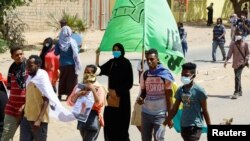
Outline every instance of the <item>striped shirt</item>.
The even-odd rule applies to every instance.
[[[5,114],[6,114],[17,117],[20,115],[20,112],[18,111],[25,102],[25,94],[26,90],[24,89],[20,89],[18,84],[17,83],[16,78],[13,73],[8,75],[11,75],[10,89],[10,93],[8,103],[6,105],[5,110]]]

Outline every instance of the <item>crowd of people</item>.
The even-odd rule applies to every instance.
[[[6,81],[0,73],[0,97],[1,95],[0,137],[1,141],[7,141],[12,140],[18,127],[20,126],[20,141],[47,141],[49,117],[49,111],[54,109],[50,104],[51,96],[58,93],[57,98],[62,101],[62,96],[66,94],[66,100],[68,105],[73,107],[78,129],[83,141],[96,141],[102,126],[104,130],[104,137],[105,141],[130,141],[129,132],[129,124],[136,125],[141,134],[142,141],[150,141],[153,139],[157,141],[164,141],[166,126],[173,128],[173,119],[177,112],[181,103],[183,104],[183,110],[181,118],[181,135],[184,141],[199,141],[201,134],[205,118],[206,125],[210,125],[211,123],[207,105],[207,94],[205,90],[194,81],[197,73],[195,63],[190,62],[182,64],[181,81],[184,84],[175,89],[175,79],[169,70],[162,65],[159,58],[157,49],[151,48],[145,52],[145,60],[141,60],[138,64],[140,90],[137,98],[134,104],[134,110],[131,116],[131,107],[130,90],[133,86],[133,69],[130,61],[125,56],[125,47],[120,43],[113,44],[112,53],[113,57],[102,65],[99,64],[100,49],[96,49],[96,64],[87,64],[83,73],[83,80],[78,83],[81,68],[81,64],[79,56],[79,46],[72,36],[71,28],[66,24],[65,20],[61,20],[61,30],[57,41],[49,37],[44,40],[42,50],[40,55],[31,55],[26,60],[22,48],[18,47],[11,48],[10,52],[13,62],[9,68]],[[226,29],[221,18],[217,19],[216,24],[213,29],[212,58],[213,63],[217,61],[216,54],[217,45],[220,47],[225,68],[229,59],[233,56],[233,61],[232,65],[235,75],[235,90],[231,99],[236,99],[242,95],[241,77],[242,71],[245,67],[249,67],[248,62],[250,56],[248,44],[245,40],[250,32],[250,21],[243,12],[239,19],[235,13],[230,17],[231,27],[231,42],[228,54],[224,50]],[[188,51],[187,41],[187,33],[184,28],[183,23],[179,22],[178,26],[184,57]],[[107,90],[98,82],[97,76],[104,75],[108,77],[108,85]],[[214,23],[210,20],[213,3],[207,8],[210,12],[207,25],[210,26]],[[56,85],[59,79],[58,91]],[[9,91],[9,96],[7,96],[7,88]],[[176,99],[173,104],[173,97]]]

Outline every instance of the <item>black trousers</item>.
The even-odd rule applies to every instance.
[[[202,128],[201,128],[194,126],[190,126],[188,127],[181,127],[181,135],[184,141],[199,141],[202,131]]]
[[[235,93],[242,94],[241,78],[241,76],[244,66],[243,65],[241,66],[236,69],[234,69],[235,77],[235,89],[234,93],[237,94]]]

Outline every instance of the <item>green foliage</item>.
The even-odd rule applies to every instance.
[[[5,40],[1,39],[0,40],[0,53],[4,53],[8,48],[7,42]]]
[[[48,16],[50,20],[46,22],[48,26],[52,27],[53,28],[57,31],[61,28],[60,25],[60,21],[61,19],[65,19],[67,21],[67,25],[71,28],[73,32],[77,32],[79,33],[84,32],[87,28],[86,22],[80,19],[77,14],[73,15],[71,15],[67,13],[65,12],[67,11],[62,11],[62,14],[58,20],[55,15],[51,13]]]
[[[3,24],[4,18],[7,14],[8,12],[9,11],[14,9],[18,6],[23,6],[21,5],[30,4],[28,3],[33,1],[31,0],[1,0],[0,3],[0,25]]]
[[[5,16],[5,20],[2,26],[1,27],[2,35],[1,33],[1,38],[5,40],[8,44],[10,48],[17,45],[22,47],[24,45],[25,41],[24,37],[22,33],[26,30],[28,29],[28,25],[21,20],[15,12],[10,11],[6,17]]]
[[[10,48],[11,47],[15,44],[23,44],[24,40],[22,34],[22,30],[23,32],[26,27],[26,24],[21,21],[17,16],[17,15],[12,13],[12,12],[17,6],[28,5],[33,0],[0,0],[0,52],[2,52],[6,51],[7,47],[7,44]]]

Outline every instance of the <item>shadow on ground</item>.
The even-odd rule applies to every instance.
[[[221,60],[220,60],[213,62],[215,61],[209,60],[194,60],[194,62],[198,62],[211,63],[218,63],[223,64],[225,62]]]
[[[213,97],[227,99],[231,99],[231,96],[233,95],[208,95],[208,97]]]

